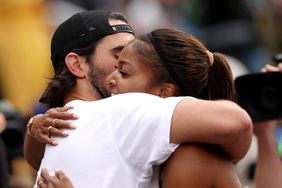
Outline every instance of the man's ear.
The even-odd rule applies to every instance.
[[[66,65],[71,73],[75,76],[79,78],[81,78],[85,77],[85,70],[83,68],[83,64],[85,64],[85,62],[77,53],[71,52],[70,53],[69,52],[65,58],[65,61]]]
[[[159,92],[158,96],[162,97],[163,98],[174,96],[174,93],[176,88],[174,84],[168,83],[166,83],[162,85]]]

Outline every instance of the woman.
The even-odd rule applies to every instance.
[[[180,31],[171,29],[160,29],[146,35],[140,36],[126,46],[120,54],[116,71],[111,74],[108,79],[109,89],[113,95],[128,92],[147,92],[161,97],[180,96],[193,96],[197,98],[214,100],[219,99],[235,100],[235,94],[231,71],[223,55],[209,52],[199,41],[192,36]],[[204,171],[210,171],[209,176],[201,177],[201,181],[205,187],[212,187],[216,182],[216,187],[226,187],[226,183],[230,187],[241,187],[239,180],[235,174],[233,161],[225,154],[220,150],[214,146],[210,146],[197,144],[185,144],[177,149],[170,161],[164,166],[163,181],[164,187],[175,187],[175,179],[172,177],[179,177],[169,173],[178,168],[183,166],[183,164],[193,172],[197,166],[197,172]],[[41,172],[44,180],[38,181],[38,187],[61,187],[71,187],[68,180],[62,172],[57,172],[55,177],[50,177],[45,169]],[[207,164],[211,163],[214,167],[209,170],[205,166],[191,165],[196,163],[200,163],[204,159]],[[188,160],[177,158],[187,151],[190,153]],[[191,181],[189,186],[194,187],[200,182]],[[216,169],[221,173],[221,177],[214,173]],[[178,164],[173,163],[177,160]],[[67,182],[69,185],[62,184]]]

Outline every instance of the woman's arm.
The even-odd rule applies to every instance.
[[[231,157],[232,161],[236,162],[244,156],[248,150],[250,146],[252,138],[252,122],[250,117],[245,110],[244,110],[236,104],[230,101],[223,100],[213,101],[194,99],[184,99],[177,105],[173,115],[170,138],[170,142],[173,143],[196,142],[207,143],[218,145]]]
[[[59,129],[65,128],[72,129],[75,127],[65,120],[77,119],[78,117],[71,113],[66,112],[73,107],[65,107],[61,108],[54,108],[49,110],[44,114],[37,115],[32,118],[31,119],[28,124],[24,142],[24,156],[27,161],[34,169],[38,170],[45,151],[45,144],[49,144],[55,146],[58,144],[49,136],[56,136],[65,137],[69,134]],[[48,127],[52,126],[51,129]]]

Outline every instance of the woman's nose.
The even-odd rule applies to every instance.
[[[117,84],[115,77],[115,72],[117,71],[114,71],[114,72],[110,74],[107,80],[109,81],[107,82],[110,88],[114,87],[115,85],[116,87],[116,82]]]
[[[116,86],[116,80],[112,79],[109,80],[109,85],[111,88],[115,86]]]

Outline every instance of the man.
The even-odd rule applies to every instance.
[[[60,140],[58,147],[53,148],[47,147],[47,152],[42,164],[50,165],[61,167],[68,171],[75,186],[87,187],[94,182],[101,186],[110,187],[114,185],[120,187],[134,187],[138,184],[142,186],[157,186],[156,171],[153,171],[153,166],[162,163],[177,146],[176,144],[186,141],[205,142],[221,145],[232,157],[239,158],[246,152],[251,136],[251,122],[246,112],[233,103],[225,101],[205,101],[193,99],[173,98],[167,100],[145,94],[125,94],[99,101],[108,94],[103,84],[104,78],[110,73],[109,69],[113,69],[120,50],[133,37],[131,28],[118,18],[111,18],[107,12],[91,11],[77,14],[66,21],[56,30],[51,44],[52,60],[55,71],[55,77],[48,86],[41,100],[51,107],[60,106],[67,103],[75,107],[74,110],[81,115],[77,122],[80,126],[65,140]],[[28,159],[35,153],[35,147],[28,147],[33,138],[31,133],[35,122],[30,122],[28,129],[30,133],[26,136],[25,153]],[[54,120],[51,126],[45,127],[45,132],[51,135],[58,135],[57,124]],[[99,70],[99,65],[106,60],[110,60],[114,63]],[[233,151],[235,142],[245,149]],[[29,160],[33,167],[38,168],[38,161]],[[42,144],[37,143],[40,152],[44,151]],[[60,89],[58,82],[69,87]],[[203,113],[207,115],[204,121],[202,117]],[[213,121],[215,116],[219,117],[218,121]],[[242,144],[241,138],[245,140],[247,144]],[[89,103],[82,101],[97,101]],[[41,160],[41,154],[36,157]],[[95,21],[94,25],[88,24]],[[89,130],[89,126],[94,129]],[[67,157],[63,155],[73,155]],[[75,163],[76,159],[80,163]],[[91,167],[96,168],[91,171]]]
[[[119,13],[113,13],[101,11],[90,11],[77,14],[62,24],[56,31],[52,40],[51,46],[52,60],[55,72],[55,76],[50,82],[40,101],[48,105],[48,107],[59,107],[72,100],[77,98],[88,101],[100,99],[110,96],[106,91],[104,82],[107,75],[115,70],[114,66],[117,58],[123,46],[134,38],[133,32],[130,26],[126,24],[127,21],[125,17]],[[25,156],[30,165],[34,168],[38,169],[45,150],[45,144],[39,142],[29,134],[26,134],[25,141]],[[78,72],[72,73],[73,67],[77,67],[82,57],[78,55],[88,56],[83,58],[89,63],[89,67],[82,67],[90,69],[89,74],[85,76],[87,79],[81,77]],[[60,134],[59,130],[52,128],[52,135]],[[66,56],[68,52],[77,50],[76,54],[73,53]],[[92,90],[92,83],[98,89]],[[47,134],[46,139],[48,139],[49,130],[45,130]],[[36,120],[42,120],[42,116],[38,119],[34,119],[34,124]],[[92,56],[94,50],[99,52]],[[28,147],[31,141],[33,147]],[[60,126],[59,122],[56,122],[56,126]],[[89,62],[89,60],[93,61],[96,63]],[[76,49],[87,47],[79,50]],[[84,24],[88,25],[85,28]],[[65,62],[65,55],[66,57],[66,65]],[[109,17],[110,22],[107,21]]]

